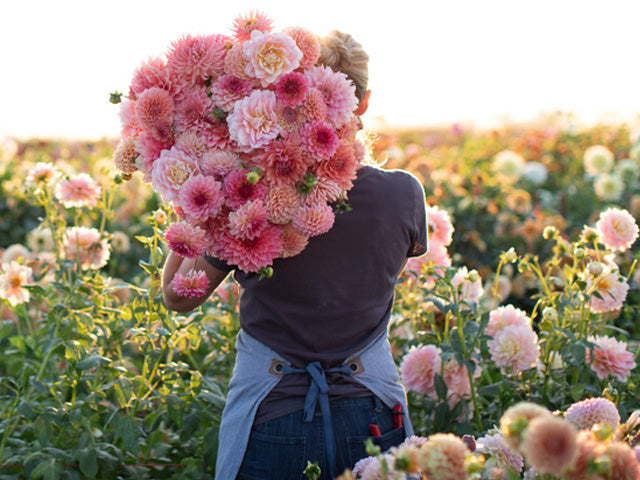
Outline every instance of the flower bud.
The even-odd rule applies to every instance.
[[[109,99],[110,103],[114,104],[118,104],[121,103],[121,98],[123,94],[119,92],[115,91],[116,92],[110,93],[110,97]]]
[[[253,170],[253,171],[247,173],[246,177],[248,182],[255,184],[260,180],[260,175],[257,171]]]
[[[603,272],[603,266],[601,262],[593,261],[588,263],[587,269],[590,274],[595,277],[600,276]]]
[[[558,232],[557,228],[554,226],[546,226],[543,231],[543,238],[547,240],[551,238],[555,238],[557,236]]]
[[[554,321],[558,318],[558,314],[556,309],[554,307],[548,306],[543,309],[542,314],[542,315],[545,320]]]
[[[575,247],[573,251],[573,255],[578,259],[581,259],[585,257],[586,255],[586,250],[582,247]]]
[[[596,243],[598,240],[598,235],[597,231],[593,228],[588,226],[585,226],[582,231],[581,234],[581,239],[586,243]]]
[[[166,223],[167,219],[167,215],[165,211],[161,209],[160,209],[153,212],[153,220],[159,225],[163,225]]]
[[[514,248],[510,247],[504,254],[504,258],[507,262],[512,263],[516,262],[518,258]]]
[[[474,282],[478,281],[480,277],[479,276],[479,275],[476,269],[472,270],[468,273],[467,278],[470,282]]]

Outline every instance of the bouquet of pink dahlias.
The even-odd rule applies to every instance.
[[[186,35],[172,43],[164,57],[144,62],[135,72],[121,109],[122,141],[114,153],[114,162],[125,178],[139,170],[165,202],[172,204],[181,221],[169,226],[166,237],[169,247],[181,255],[192,258],[206,253],[248,272],[268,274],[274,258],[295,256],[306,247],[308,238],[327,232],[334,224],[334,211],[345,209],[346,192],[351,188],[364,153],[363,145],[355,138],[360,123],[355,113],[358,104],[353,83],[344,74],[318,64],[321,43],[313,33],[299,26],[274,32],[271,20],[261,13],[253,12],[235,19],[231,35]],[[123,95],[114,93],[111,101],[118,103]]]

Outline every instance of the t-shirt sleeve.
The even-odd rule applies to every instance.
[[[413,220],[413,230],[411,233],[411,245],[406,257],[415,257],[420,256],[426,253],[428,245],[426,204],[424,190],[423,186],[417,178],[413,177],[412,188],[414,200],[413,211],[414,215]]]
[[[230,265],[225,261],[216,257],[206,254],[205,253],[204,257],[207,262],[212,266],[220,271],[229,272],[237,268],[233,265]]]

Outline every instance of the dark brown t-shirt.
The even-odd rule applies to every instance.
[[[295,257],[275,260],[273,264],[274,275],[270,278],[259,280],[257,275],[235,270],[234,277],[241,287],[240,306],[240,326],[252,336],[279,353],[296,367],[303,368],[312,361],[321,361],[325,368],[339,366],[350,356],[381,335],[388,326],[397,278],[407,257],[418,256],[426,252],[427,238],[424,190],[416,177],[402,170],[386,170],[364,165],[347,196],[352,211],[337,214],[333,228],[327,233],[311,238],[305,250]],[[302,408],[310,380],[306,374],[286,374],[260,406],[255,422],[266,421]],[[331,398],[371,394],[364,387],[346,375],[328,375]],[[234,267],[209,256],[208,261],[218,269],[230,271]]]

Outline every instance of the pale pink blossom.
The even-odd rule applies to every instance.
[[[31,268],[21,264],[16,261],[2,264],[2,272],[0,275],[0,298],[8,301],[11,306],[15,306],[30,301],[30,294],[29,290],[23,287],[33,284],[33,273]]]
[[[468,478],[468,474],[466,468],[466,460],[470,453],[471,453],[464,442],[454,434],[448,433],[437,433],[428,437],[427,441],[419,450],[418,459],[418,463],[423,473],[428,479],[447,480],[463,480]]]
[[[425,282],[425,287],[431,289],[435,287],[435,283],[438,278],[444,275],[444,272],[447,267],[451,267],[452,261],[446,248],[442,245],[438,243],[434,243],[429,245],[427,252],[423,255],[418,257],[411,257],[408,261],[404,271],[417,276],[425,272],[427,267],[433,267],[435,273],[431,275],[426,275]]]
[[[237,142],[240,147],[258,148],[263,146],[275,138],[280,132],[277,116],[275,110],[276,102],[276,98],[273,92],[265,90],[254,90],[250,96],[238,101],[235,105],[233,112],[230,113],[227,119],[231,139]]]
[[[458,269],[451,281],[452,286],[458,293],[458,301],[461,302],[465,301],[476,302],[480,299],[484,292],[481,279],[474,269],[470,273],[464,265]]]
[[[214,179],[213,177],[201,175],[193,175],[183,184],[179,194],[180,204],[186,214],[197,221],[216,216],[220,211],[225,200],[222,191],[222,184]]]
[[[116,168],[125,174],[131,174],[138,170],[135,162],[139,155],[136,144],[137,144],[137,137],[123,137],[113,154],[113,158]]]
[[[136,145],[140,155],[135,162],[138,169],[144,174],[143,181],[147,183],[151,183],[153,165],[160,156],[163,151],[171,148],[174,142],[170,139],[159,140],[145,132],[141,132],[137,139]]]
[[[471,388],[467,366],[459,364],[454,357],[444,363],[442,376],[447,388],[448,396],[447,401],[452,410],[460,399],[471,399]],[[480,367],[476,366],[473,376],[476,377],[480,375]]]
[[[315,121],[324,120],[327,116],[327,112],[328,108],[325,102],[323,94],[319,89],[314,87],[309,89],[307,96],[302,106],[302,111],[305,117],[310,121]]]
[[[477,439],[477,447],[476,451],[490,457],[485,464],[488,467],[496,466],[500,468],[509,468],[518,474],[521,473],[524,467],[524,461],[523,457],[512,450],[506,445],[501,434],[496,433],[494,434],[487,434]]]
[[[570,467],[578,454],[577,433],[574,427],[563,419],[555,416],[541,416],[532,420],[526,430],[521,448],[524,458],[535,468],[537,473],[559,476]]]
[[[315,159],[320,160],[325,160],[333,156],[339,144],[339,140],[334,130],[327,124],[321,121],[314,121],[307,124],[302,130],[301,134],[302,140],[310,156]]]
[[[237,238],[249,240],[257,237],[268,224],[268,212],[262,200],[253,200],[245,203],[230,213],[228,217],[229,223],[229,233]]]
[[[282,249],[281,227],[273,225],[267,225],[257,236],[251,239],[241,239],[230,235],[226,235],[222,245],[220,254],[222,258],[232,265],[237,265],[238,268],[246,272],[257,272],[264,267],[272,265],[274,259],[278,257]]]
[[[259,200],[266,201],[267,187],[264,181],[260,179],[256,184],[249,181],[247,177],[248,171],[243,169],[231,173],[225,178],[223,186],[227,206],[232,209],[236,209],[248,201]]]
[[[32,256],[30,250],[22,244],[12,244],[3,251],[0,259],[0,263],[4,264],[8,264],[13,261],[17,261],[22,262],[30,260]]]
[[[259,31],[265,33],[271,32],[273,28],[273,21],[264,13],[258,10],[253,10],[247,14],[236,17],[233,22],[232,30],[236,39],[242,42],[250,40],[253,31]]]
[[[310,87],[318,89],[322,94],[323,99],[327,109],[326,117],[329,123],[336,128],[339,128],[348,122],[351,118],[358,105],[358,101],[355,95],[355,87],[345,74],[341,72],[333,72],[329,67],[319,66],[315,66],[305,71]]]
[[[267,196],[266,204],[269,215],[269,221],[276,224],[286,224],[290,222],[301,203],[299,194],[297,192],[296,188],[290,185],[283,185],[281,186],[274,186],[269,189]]]
[[[26,185],[33,186],[44,184],[45,185],[53,185],[62,175],[61,171],[51,163],[47,162],[39,162],[27,172]]]
[[[214,102],[207,94],[204,88],[188,88],[181,96],[175,108],[175,128],[177,132],[181,133],[189,129],[206,130],[209,126],[213,119]]]
[[[587,362],[600,380],[606,380],[610,374],[620,381],[625,381],[630,373],[636,366],[633,354],[627,350],[627,344],[612,337],[604,336],[589,336],[588,340],[595,344],[593,351],[593,360],[591,361],[591,351],[587,349]]]
[[[450,245],[452,241],[452,237],[454,229],[450,216],[446,211],[437,206],[427,206],[426,211],[428,227],[428,239],[431,244],[438,243],[446,247]]]
[[[294,108],[300,105],[306,97],[306,95],[309,87],[307,78],[301,73],[297,72],[291,72],[280,77],[275,86],[275,90],[276,96],[280,104],[289,107]]]
[[[216,105],[227,112],[232,111],[236,102],[249,95],[253,89],[253,84],[247,79],[238,77],[231,75],[222,75],[211,87],[212,98]]]
[[[244,56],[244,52],[242,44],[235,44],[227,53],[225,59],[224,72],[228,75],[240,78],[250,79],[250,76],[246,72],[248,61]]]
[[[296,211],[292,219],[291,224],[295,231],[301,235],[309,237],[316,236],[325,233],[330,230],[334,223],[335,217],[332,208],[325,203],[317,203],[309,205],[301,205]]]
[[[211,79],[215,80],[224,70],[224,59],[227,49],[228,38],[220,34],[194,36],[187,34],[172,43],[167,54],[167,67],[171,73],[188,84],[197,85],[204,85],[205,81]]]
[[[138,135],[141,129],[137,121],[135,110],[135,100],[131,99],[125,99],[120,103],[119,115],[121,123],[121,135],[125,137],[134,137]]]
[[[283,226],[282,235],[282,248],[281,257],[286,258],[296,256],[304,250],[308,244],[308,237],[298,234],[289,224]]]
[[[628,211],[615,208],[609,208],[601,213],[598,220],[595,225],[599,240],[601,241],[606,248],[616,251],[625,251],[630,248],[638,237],[639,233],[639,228],[634,218],[630,215]]]
[[[531,327],[527,325],[508,325],[496,333],[495,337],[488,341],[487,343],[491,357],[495,364],[503,370],[510,368],[512,376],[521,371],[527,370],[535,365],[540,355],[540,350],[538,344],[538,337]]]
[[[198,159],[198,164],[200,164],[200,158],[210,150],[205,137],[201,134],[199,129],[193,128],[182,132],[176,137],[175,144],[175,148],[194,158]]]
[[[298,68],[302,53],[290,36],[279,33],[265,33],[255,30],[251,34],[251,38],[243,44],[244,55],[248,62],[245,68],[245,72],[252,77],[259,79],[263,88],[276,82],[280,77]]]
[[[352,472],[355,479],[362,480],[393,480],[398,478],[397,473],[394,467],[395,463],[395,458],[390,453],[386,453],[379,457],[373,456],[362,458],[354,466]],[[383,459],[386,464],[386,475],[383,474]]]
[[[129,88],[134,99],[148,89],[156,87],[167,91],[172,95],[177,94],[181,88],[181,84],[172,77],[169,72],[164,61],[159,58],[151,58],[140,65],[135,71]]]
[[[85,173],[81,173],[60,181],[57,185],[55,191],[55,195],[66,208],[77,207],[82,207],[86,206],[91,208],[96,206],[99,199],[102,193],[102,188],[91,176]]]
[[[192,176],[197,173],[197,159],[174,147],[169,150],[163,150],[158,159],[154,162],[151,175],[153,187],[161,196],[165,202],[177,200],[183,184]]]
[[[617,408],[615,404],[606,398],[601,397],[599,398],[590,398],[575,403],[570,406],[565,413],[564,418],[578,430],[590,430],[594,425],[601,424],[608,425],[614,431],[620,426],[620,416]]]
[[[429,396],[435,397],[435,389],[434,380],[435,374],[440,372],[441,366],[440,349],[432,344],[418,347],[412,347],[403,358],[400,367],[401,380],[403,385],[408,389]]]
[[[620,274],[617,270],[613,270],[605,269],[602,275],[595,277],[587,276],[587,291],[591,294],[590,305],[592,311],[598,313],[613,311],[620,309],[626,299],[629,288],[627,281]]]
[[[241,164],[238,155],[234,152],[225,150],[216,149],[205,152],[198,161],[198,166],[203,175],[223,177],[241,168]]]
[[[511,325],[531,326],[531,320],[527,315],[525,311],[516,308],[512,305],[505,305],[497,308],[490,312],[489,321],[485,330],[485,333],[491,337],[495,337],[497,333],[505,327]]]
[[[172,123],[175,106],[173,98],[166,90],[156,87],[152,87],[142,92],[135,103],[135,111],[138,124],[145,130],[155,135],[156,132],[168,127]]]
[[[304,69],[311,67],[316,64],[320,56],[321,48],[320,42],[317,36],[309,30],[303,27],[287,27],[282,31],[293,38],[296,44],[301,51],[303,55],[300,61],[300,67]]]
[[[177,273],[172,282],[172,287],[175,293],[183,297],[194,298],[205,296],[209,286],[209,281],[206,273],[202,270],[193,270],[193,269],[185,274]]]
[[[78,227],[70,227],[65,231],[63,241],[66,258],[70,260],[76,260],[79,264],[81,269],[85,270],[90,269],[98,269],[105,266],[110,257],[110,246],[108,242],[105,238],[101,238],[100,232],[96,228]]]
[[[208,243],[205,233],[200,227],[183,221],[171,224],[165,233],[164,237],[167,244],[170,249],[181,257],[190,258],[195,258],[205,253]]]

